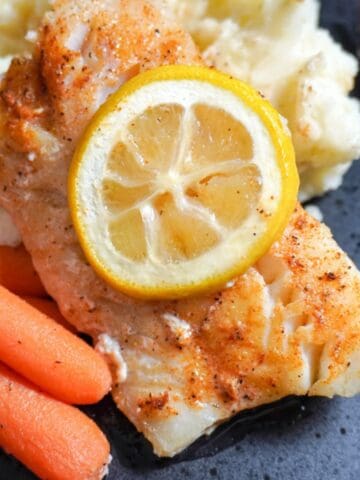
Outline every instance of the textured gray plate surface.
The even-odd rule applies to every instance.
[[[290,399],[268,408],[242,415],[225,426],[210,439],[203,439],[194,447],[179,458],[169,461],[160,461],[154,457],[148,444],[116,409],[109,398],[94,407],[87,408],[86,412],[100,425],[111,441],[113,459],[108,480],[180,480],[184,479],[199,480],[311,480],[315,479],[338,480],[360,480],[360,396],[353,399]],[[331,227],[338,241],[360,267],[360,162],[350,171],[342,188],[327,195],[316,203],[320,206],[327,224]],[[322,21],[349,51],[355,52],[360,46],[360,0],[323,0]],[[0,452],[0,480],[35,480],[35,477],[13,459]]]

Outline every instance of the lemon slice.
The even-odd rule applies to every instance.
[[[129,81],[100,108],[83,136],[74,156],[69,175],[69,198],[74,225],[86,257],[97,273],[118,290],[133,296],[146,299],[178,298],[216,289],[235,276],[244,272],[262,256],[283,231],[294,208],[298,189],[298,178],[291,138],[284,121],[261,95],[246,84],[213,70],[201,67],[167,66],[141,74]]]

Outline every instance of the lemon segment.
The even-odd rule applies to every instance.
[[[203,293],[220,287],[235,276],[243,273],[263,255],[283,231],[295,206],[299,184],[291,138],[284,122],[271,105],[249,86],[214,70],[200,67],[169,66],[159,68],[139,75],[128,82],[101,107],[84,134],[75,153],[69,174],[69,202],[75,229],[86,257],[97,273],[115,288],[126,294],[145,299],[170,299]]]

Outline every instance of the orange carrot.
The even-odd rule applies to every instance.
[[[110,458],[110,449],[106,438],[94,422],[76,408],[62,403],[46,395],[16,374],[0,364],[0,446],[7,452],[13,455],[43,480],[98,480],[104,475],[107,464]]]
[[[53,300],[36,297],[31,297],[25,296],[27,297],[22,297],[26,302],[30,304],[35,308],[49,317],[53,319],[58,323],[73,333],[77,333],[75,327],[72,325],[63,317],[56,304]]]
[[[111,388],[111,376],[105,360],[93,349],[82,340],[20,298],[0,286],[0,360],[32,382],[56,398],[67,403],[80,404],[89,404],[98,402]]]
[[[11,291],[19,295],[26,295],[40,297],[45,297],[47,294],[42,284],[40,279],[33,266],[31,258],[29,254],[25,249],[23,245],[15,248],[4,246],[0,246],[0,284],[4,286]]]

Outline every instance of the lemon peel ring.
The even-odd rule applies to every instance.
[[[260,258],[281,235],[295,206],[299,183],[291,137],[283,119],[261,95],[250,86],[212,69],[188,66],[165,66],[140,74],[129,81],[107,100],[94,117],[83,136],[74,155],[69,174],[69,200],[74,226],[86,257],[97,273],[116,289],[126,294],[143,299],[173,299],[215,290],[234,277],[243,273]]]

